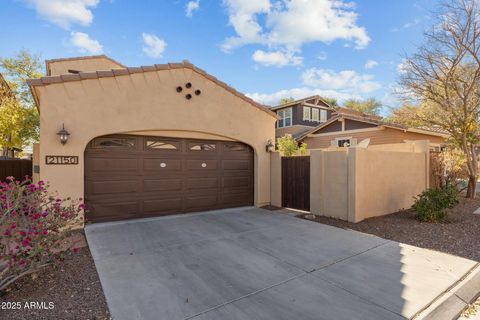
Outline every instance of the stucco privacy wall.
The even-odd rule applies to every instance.
[[[428,187],[428,152],[398,152],[380,151],[356,148],[350,151],[349,156],[355,159],[355,163],[354,182],[357,187],[353,190],[354,203],[355,207],[348,210],[354,210],[353,217],[350,217],[352,221],[357,222],[370,217],[382,215],[395,212],[411,207],[414,201],[413,197],[417,195]]]
[[[370,217],[389,214],[411,206],[413,202],[413,197],[428,187],[429,157],[429,141],[416,141],[412,143],[406,143],[402,146],[390,146],[389,150],[371,150],[367,148],[352,148],[341,150],[311,150],[310,169],[310,208],[312,213],[336,218],[353,222],[358,222]],[[403,151],[390,151],[402,149]]]
[[[150,71],[103,77],[39,85],[35,87],[40,105],[40,178],[49,181],[52,189],[57,190],[64,196],[83,197],[84,189],[84,151],[87,144],[93,138],[104,135],[118,133],[146,132],[156,135],[175,135],[176,131],[179,137],[205,137],[241,141],[251,146],[255,151],[254,170],[255,205],[259,206],[270,203],[270,154],[266,152],[265,147],[269,139],[274,140],[276,117],[267,111],[255,106],[201,74],[189,68],[178,68]],[[79,157],[79,165],[45,165],[45,155],[71,155]],[[179,93],[174,89],[178,86],[182,86],[191,81],[194,90],[201,90],[201,95],[195,96],[190,100],[185,99],[185,92]],[[71,134],[68,143],[62,147],[56,134],[63,124]]]
[[[346,150],[331,151],[311,150],[310,157],[310,208],[312,213],[325,215],[348,221],[348,154]]]

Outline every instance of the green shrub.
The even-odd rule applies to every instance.
[[[412,207],[415,210],[417,219],[426,222],[438,222],[444,220],[447,215],[447,209],[452,207],[458,203],[458,190],[453,186],[444,186],[446,187],[434,188],[430,188],[424,191],[419,196],[415,197],[415,201]]]

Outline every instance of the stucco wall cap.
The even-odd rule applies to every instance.
[[[74,81],[81,80],[80,75],[76,74],[66,74],[64,75],[60,75],[61,80],[65,82],[72,81]]]
[[[111,70],[99,70],[101,71],[96,71],[97,74],[99,78],[104,77],[113,77],[114,75],[113,71]]]
[[[167,70],[171,68],[168,65],[164,64],[155,64],[156,71],[157,70]]]
[[[145,72],[147,72],[156,71],[156,67],[154,66],[141,66],[141,69]]]
[[[115,76],[126,75],[130,74],[129,73],[128,69],[112,69],[113,72]]]
[[[78,74],[82,80],[85,79],[96,79],[97,77],[97,76],[96,72],[82,72]]]
[[[55,76],[53,77],[44,77],[40,78],[43,84],[61,83],[64,82],[60,76]]]
[[[128,67],[127,70],[128,70],[130,74],[138,73],[142,73],[143,72],[142,68],[138,67]]]

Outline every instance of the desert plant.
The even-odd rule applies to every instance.
[[[306,143],[302,143],[299,145],[293,138],[291,134],[285,134],[284,136],[277,139],[277,147],[280,152],[285,156],[294,156],[299,153],[304,156],[307,152],[307,145]]]
[[[430,188],[424,191],[419,196],[415,197],[415,201],[412,207],[415,211],[417,219],[426,222],[439,222],[445,219],[447,215],[447,209],[452,207],[458,203],[458,189],[455,187],[450,185],[444,187],[434,188]]]
[[[0,291],[4,289],[21,277],[38,271],[48,265],[62,259],[68,243],[67,239],[70,230],[81,222],[81,213],[84,209],[83,203],[69,199],[53,198],[48,191],[48,187],[44,182],[32,183],[28,180],[22,182],[16,181],[13,177],[9,177],[7,182],[0,182]]]

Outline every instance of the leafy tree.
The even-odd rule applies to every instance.
[[[42,75],[40,71],[41,66],[39,56],[30,54],[27,50],[22,50],[12,58],[0,58],[1,73],[5,75],[9,87],[13,93],[13,97],[9,92],[7,87],[3,86],[0,95],[0,147],[3,151],[3,155],[7,155],[9,150],[15,147],[22,148],[26,145],[38,140],[39,134],[39,115],[34,105],[32,97],[28,86],[26,80],[30,78],[37,78]]]
[[[296,100],[292,97],[285,97],[287,98],[283,98],[279,100],[279,105],[290,103],[295,101]]]
[[[399,107],[391,109],[390,115],[384,119],[385,121],[403,125],[410,128],[416,128],[428,126],[422,119],[421,115],[422,111],[421,106],[410,104],[405,104]]]
[[[333,98],[326,97],[322,97],[322,101],[323,100],[332,107],[336,107],[338,106],[338,102],[337,99]]]
[[[15,56],[11,58],[4,58],[0,57],[0,62],[1,72],[6,78],[11,88],[19,100],[28,107],[33,107],[33,99],[26,81],[28,79],[38,78],[42,76],[41,70],[42,66],[39,55],[32,54],[24,49],[15,54]]]
[[[432,126],[437,126],[450,134],[452,139],[460,148],[464,154],[469,177],[468,182],[467,197],[474,198],[476,194],[476,186],[478,175],[478,168],[477,147],[480,141],[480,125],[479,120],[480,106],[480,8],[478,0],[453,0],[441,4],[437,19],[430,30],[425,33],[424,44],[420,46],[415,54],[406,58],[400,83],[407,97],[411,97],[422,105],[421,120]]]
[[[305,155],[307,151],[307,145],[306,143],[302,143],[299,145],[293,138],[291,134],[286,134],[282,137],[277,139],[277,147],[280,152],[285,156],[294,156],[300,153],[301,155]]]
[[[378,115],[380,111],[382,104],[382,103],[374,98],[370,98],[365,100],[351,99],[345,101],[344,106],[345,107],[349,109],[357,111],[365,114],[374,115]]]

